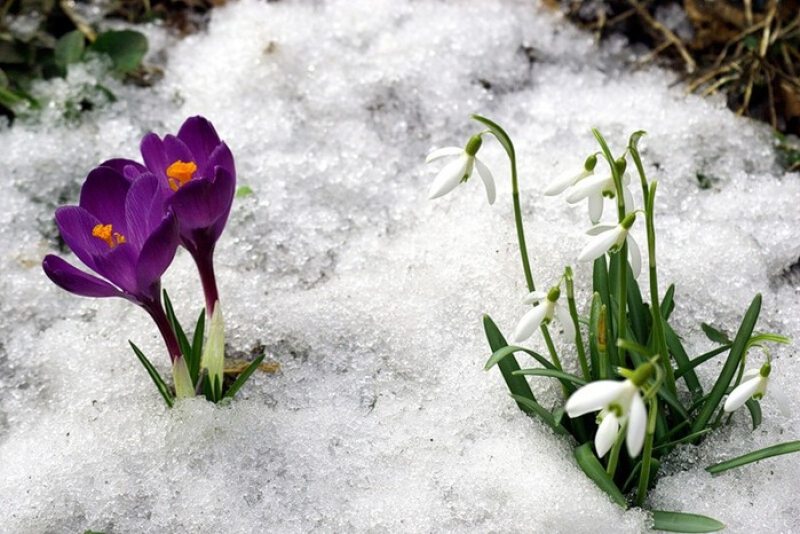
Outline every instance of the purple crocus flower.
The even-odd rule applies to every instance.
[[[114,168],[124,175],[130,177],[148,171],[158,178],[159,187],[167,207],[175,213],[180,229],[180,242],[191,254],[198,268],[205,295],[207,312],[210,316],[213,312],[219,297],[214,274],[213,256],[216,243],[226,224],[234,198],[236,178],[233,156],[226,144],[221,141],[212,124],[202,116],[189,117],[184,123],[176,136],[169,134],[162,139],[154,133],[146,134],[141,143],[141,151],[145,166],[130,160],[118,159],[106,161],[103,165]]]
[[[157,324],[174,365],[181,357],[180,347],[161,305],[160,290],[160,278],[173,260],[179,241],[179,229],[175,215],[164,207],[164,201],[159,189],[158,178],[151,173],[144,173],[135,178],[125,175],[112,166],[101,166],[91,171],[82,187],[78,206],[66,206],[58,209],[55,216],[62,238],[79,259],[98,276],[87,273],[77,268],[58,256],[48,254],[43,261],[43,268],[47,276],[60,287],[70,292],[86,297],[122,297],[140,306],[148,312]]]

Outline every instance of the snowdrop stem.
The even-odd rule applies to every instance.
[[[642,506],[648,490],[654,437],[656,426],[658,404],[657,399],[654,397],[649,399],[647,427],[641,462],[641,469],[638,488],[635,502],[637,506]]]
[[[580,328],[577,309],[574,296],[574,292],[573,273],[571,267],[566,266],[563,278],[565,282],[569,312],[574,325],[575,335],[575,341],[580,365],[583,376],[587,381],[591,380],[590,372]]]
[[[627,427],[627,421],[620,429],[615,442],[610,452],[606,471],[610,478],[613,479],[615,475],[619,459],[619,455],[626,435]]]

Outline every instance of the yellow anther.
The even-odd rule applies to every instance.
[[[177,160],[170,165],[166,170],[166,175],[167,175],[170,187],[174,191],[176,191],[187,182],[192,179],[193,175],[197,170],[197,165],[193,162],[185,162],[181,160]]]
[[[96,224],[92,231],[92,236],[102,240],[112,249],[119,245],[126,242],[126,238],[118,232],[114,232],[112,224]]]

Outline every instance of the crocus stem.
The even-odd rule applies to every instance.
[[[144,309],[148,312],[155,322],[163,338],[172,362],[174,363],[176,359],[182,357],[182,351],[172,327],[159,301],[154,301],[143,305]]]
[[[206,312],[209,319],[213,314],[215,306],[219,299],[219,295],[216,283],[213,261],[213,255],[214,249],[211,247],[203,251],[189,250],[196,264],[203,289],[206,303]]]

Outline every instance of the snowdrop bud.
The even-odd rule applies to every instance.
[[[475,156],[481,147],[482,145],[482,138],[480,134],[478,134],[471,137],[468,141],[464,149],[467,155],[471,156]]]
[[[597,163],[597,155],[595,154],[591,154],[585,161],[584,167],[585,171],[589,172],[589,173],[593,172],[595,167]]]

